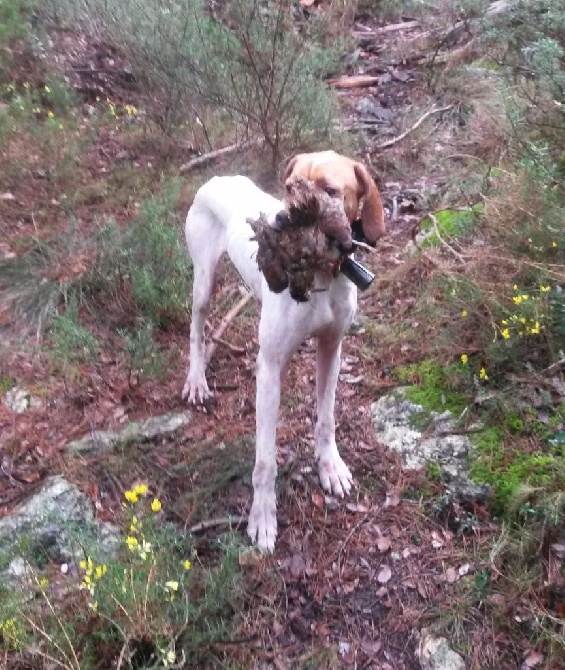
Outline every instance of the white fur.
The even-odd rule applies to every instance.
[[[292,356],[304,339],[313,335],[318,339],[317,360],[317,422],[315,430],[316,449],[321,483],[326,492],[341,496],[350,492],[353,480],[351,473],[339,455],[335,439],[334,407],[336,386],[340,365],[341,340],[355,313],[357,301],[357,288],[343,274],[334,279],[317,279],[317,287],[325,290],[313,293],[308,303],[296,303],[287,290],[279,294],[271,292],[256,263],[257,242],[252,242],[253,232],[246,219],[255,219],[263,212],[271,223],[277,212],[283,209],[283,203],[260,190],[245,176],[213,178],[200,188],[188,213],[186,221],[186,239],[194,270],[192,321],[190,335],[190,365],[182,396],[192,402],[203,402],[211,395],[205,377],[205,355],[204,326],[213,290],[215,269],[222,254],[226,251],[246,284],[262,304],[259,328],[259,351],[257,361],[256,415],[256,460],[253,475],[254,496],[248,523],[248,534],[262,551],[273,552],[277,533],[275,486],[276,471],[276,426],[280,401],[281,378]]]

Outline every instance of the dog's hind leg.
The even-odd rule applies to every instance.
[[[193,403],[206,401],[211,395],[205,376],[207,362],[204,329],[214,287],[216,267],[225,248],[225,236],[221,224],[207,206],[206,193],[199,192],[187,216],[185,232],[189,253],[192,259],[193,269],[193,285],[192,316],[190,332],[190,357],[187,377],[182,393],[182,397]]]

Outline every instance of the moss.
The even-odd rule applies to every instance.
[[[505,435],[502,428],[493,426],[472,437],[473,447],[471,458],[473,462],[470,472],[471,477],[475,482],[490,484],[495,490],[494,509],[497,514],[503,514],[508,511],[509,507],[521,488],[526,484],[533,486],[547,486],[556,467],[556,457],[551,454],[545,454],[538,451],[529,453],[516,448],[511,448],[506,444]]]
[[[441,469],[438,463],[434,461],[427,462],[427,476],[430,481],[438,483],[442,481],[442,476]]]
[[[468,403],[462,390],[464,386],[464,375],[460,365],[441,366],[433,361],[425,361],[420,363],[407,366],[394,371],[396,378],[402,383],[408,383],[412,384],[405,390],[405,397],[415,403],[422,406],[426,410],[439,412],[449,410],[456,416],[460,415]]]
[[[479,204],[468,210],[450,209],[441,210],[435,213],[436,225],[440,235],[443,239],[453,237],[461,237],[471,232],[473,227],[484,208],[483,204]],[[429,216],[422,221],[421,227],[422,231],[430,233],[423,242],[422,247],[435,246],[439,244],[438,234],[434,232],[434,223]]]
[[[0,377],[0,394],[4,394],[5,393],[12,388],[14,384],[14,380],[11,378],[7,376],[4,376]]]

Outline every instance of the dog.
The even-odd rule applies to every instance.
[[[262,191],[248,178],[241,176],[223,176],[212,178],[198,190],[186,219],[186,239],[193,266],[193,290],[189,369],[182,394],[190,403],[204,403],[211,395],[205,376],[206,354],[204,327],[214,286],[215,270],[222,254],[226,251],[243,281],[261,304],[256,379],[256,458],[252,479],[254,494],[248,522],[248,535],[261,551],[271,553],[274,549],[277,531],[275,483],[277,470],[276,457],[276,429],[281,393],[281,380],[294,353],[305,339],[312,336],[317,338],[317,420],[315,428],[315,447],[321,485],[328,493],[341,497],[350,492],[354,480],[336,445],[334,411],[336,387],[339,372],[342,338],[351,323],[357,307],[357,287],[342,274],[332,277],[317,277],[317,290],[306,303],[294,302],[287,290],[278,294],[271,292],[256,263],[257,243],[247,219],[256,219],[261,213],[273,224],[284,203]],[[359,162],[331,151],[296,155],[289,161],[284,174],[285,189],[290,193],[293,181],[300,177],[311,181],[331,197],[341,200],[346,216],[353,226],[362,202],[360,220],[364,239],[372,245],[385,233],[384,213],[380,194],[367,168]]]

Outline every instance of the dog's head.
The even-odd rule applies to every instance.
[[[325,151],[307,154],[299,154],[291,159],[286,168],[284,175],[285,188],[288,192],[292,192],[292,183],[299,176],[312,182],[330,196],[341,199],[346,214],[351,224],[357,219],[360,205],[362,200],[361,220],[364,237],[370,244],[374,244],[385,232],[384,214],[381,197],[373,179],[365,166],[356,161],[331,151]]]

